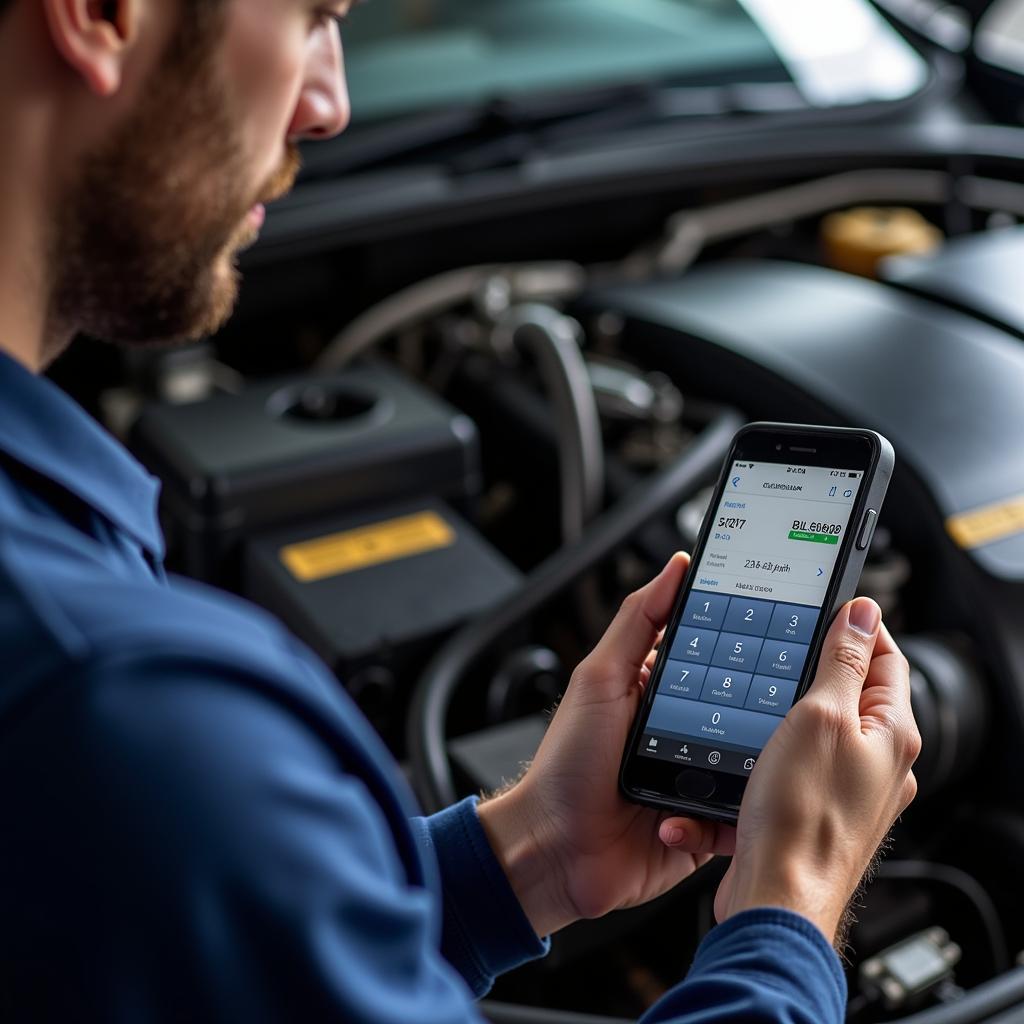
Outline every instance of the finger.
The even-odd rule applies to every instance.
[[[659,838],[665,846],[696,854],[716,854],[730,856],[735,852],[735,828],[718,823],[678,817],[666,818],[659,826]]]
[[[879,628],[878,634],[876,639],[874,652],[875,656],[894,653],[901,653],[900,649],[893,638],[885,623],[883,621]]]
[[[644,587],[628,596],[602,638],[585,661],[601,666],[604,678],[620,679],[624,686],[632,686],[638,674],[668,618],[689,564],[689,555],[677,552],[658,576]]]
[[[911,698],[909,663],[883,623],[879,631],[867,680],[864,691],[865,696],[877,694],[878,698],[899,705],[909,707]]]
[[[652,674],[659,653],[659,649],[664,639],[665,630],[663,627],[659,632],[654,645],[645,660],[643,666],[641,666],[639,680],[641,693],[644,692]]]
[[[858,712],[861,694],[870,669],[876,642],[881,626],[881,611],[873,600],[861,597],[844,605],[837,615],[826,637],[815,677],[807,694],[827,697],[852,716]]]
[[[885,653],[877,654],[872,661],[867,683],[861,696],[859,707],[862,730],[866,731],[880,725],[889,733],[896,744],[898,754],[910,763],[916,760],[920,750],[920,738],[912,707],[909,664],[892,639],[887,634],[884,638],[880,635],[880,642],[885,641]]]
[[[877,699],[893,706],[909,710],[911,705],[911,694],[909,666],[900,648],[883,622],[877,635],[871,666],[862,696],[862,712],[865,702],[870,703]]]
[[[659,651],[660,646],[663,640],[665,631],[664,628],[659,631],[653,646],[647,656],[643,666],[649,670],[653,670]]]

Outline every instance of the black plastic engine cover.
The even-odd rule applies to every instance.
[[[299,637],[306,641],[341,678],[351,685],[354,673],[371,665],[385,669],[403,683],[410,686],[441,638],[458,625],[507,599],[520,586],[521,574],[448,504],[431,497],[381,505],[308,524],[260,534],[245,544],[245,594],[279,616]],[[297,565],[293,560],[297,553],[305,552]]]
[[[589,295],[583,303],[583,316],[614,310],[625,318],[624,347],[673,375],[684,389],[738,405],[755,418],[856,425],[879,430],[893,442],[903,474],[909,468],[924,486],[942,523],[963,513],[1024,496],[1024,345],[992,325],[886,285],[809,265],[745,261],[700,267],[680,280],[607,288]],[[1015,583],[1024,580],[1024,531],[1009,529],[999,540],[966,546],[969,557],[990,576]]]
[[[1024,337],[1024,286],[1021,269],[1024,264],[1024,227],[987,232],[950,241],[933,255],[893,258],[884,262],[882,272],[885,280],[908,291],[961,310]]]
[[[176,570],[236,589],[241,540],[256,533],[407,497],[438,495],[457,502],[475,495],[480,486],[479,439],[473,422],[412,380],[383,366],[371,365],[328,376],[306,375],[255,385],[242,393],[183,406],[154,405],[146,409],[133,432],[132,445],[141,460],[163,481],[162,514]]]

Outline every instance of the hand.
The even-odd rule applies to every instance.
[[[813,685],[785,718],[758,759],[744,795],[737,828],[735,855],[716,897],[716,915],[719,922],[749,907],[777,906],[796,911],[813,921],[832,942],[849,901],[893,822],[916,796],[916,782],[911,769],[922,743],[911,710],[908,664],[882,623],[877,604],[863,597],[842,608],[828,633]]]
[[[480,805],[480,819],[527,915],[539,935],[547,935],[576,920],[600,916],[612,910],[641,904],[669,890],[710,859],[714,852],[732,852],[733,830],[677,817],[626,802],[618,790],[618,772],[623,751],[652,663],[652,650],[666,622],[690,560],[678,553],[654,581],[628,597],[595,650],[579,665],[528,772],[513,789]],[[660,840],[658,831],[675,842],[670,846]]]

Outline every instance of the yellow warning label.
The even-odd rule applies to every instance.
[[[436,512],[426,511],[292,545],[281,549],[280,555],[283,563],[300,582],[311,582],[449,546],[455,543],[456,535],[452,527]]]
[[[947,519],[946,526],[948,533],[961,548],[972,549],[1024,531],[1024,495],[994,503]]]

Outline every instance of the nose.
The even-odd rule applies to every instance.
[[[331,24],[312,34],[309,38],[305,77],[289,131],[289,141],[321,140],[333,137],[344,131],[350,120],[351,110],[344,70],[343,54],[340,36],[336,26]]]

